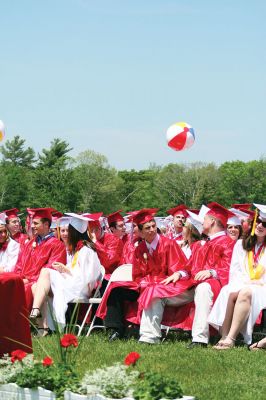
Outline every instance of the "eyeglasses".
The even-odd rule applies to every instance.
[[[266,228],[266,221],[262,221],[261,219],[257,219],[257,224],[262,224],[263,227]]]

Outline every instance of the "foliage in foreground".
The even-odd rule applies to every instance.
[[[229,351],[218,352],[209,347],[205,349],[198,348],[193,350],[186,350],[187,341],[175,334],[171,334],[169,339],[161,345],[147,346],[140,344],[134,339],[110,343],[105,335],[97,332],[83,341],[83,346],[78,356],[77,363],[77,372],[80,378],[84,375],[86,371],[90,371],[119,362],[131,351],[137,351],[141,356],[138,366],[140,371],[152,371],[176,380],[180,385],[184,394],[194,396],[201,400],[265,400],[266,386],[265,377],[265,352],[249,352],[246,347],[239,347]],[[49,348],[49,353],[56,355],[56,339],[52,337],[43,338],[42,342],[46,349]],[[36,341],[34,344],[36,357],[41,358],[43,354]]]

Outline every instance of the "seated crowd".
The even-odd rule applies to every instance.
[[[234,204],[228,209],[214,202],[195,210],[189,209],[183,204],[170,209],[166,218],[156,217],[157,209],[143,209],[131,212],[123,217],[120,210],[104,217],[102,213],[88,213],[84,214],[68,213],[64,215],[52,208],[28,209],[24,233],[17,208],[0,212],[0,273],[14,273],[21,277],[25,287],[26,301],[30,319],[38,329],[38,336],[46,336],[50,329],[54,330],[53,321],[49,316],[51,309],[57,323],[63,328],[66,323],[66,311],[70,302],[90,297],[104,272],[104,278],[101,283],[102,300],[96,313],[110,333],[109,341],[125,338],[127,322],[139,326],[139,341],[143,343],[156,344],[162,341],[161,325],[192,331],[192,340],[187,348],[207,347],[212,332],[219,332],[221,338],[214,348],[218,350],[233,348],[239,333],[251,350],[266,348],[266,338],[251,345],[254,326],[266,304],[266,205],[254,204],[254,211],[251,204]],[[110,280],[113,273],[120,265],[132,264],[132,280]]]

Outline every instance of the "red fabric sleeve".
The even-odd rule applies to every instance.
[[[103,240],[103,242],[99,241],[96,241],[95,245],[98,257],[101,263],[104,267],[107,274],[111,274],[118,265],[120,265],[120,260],[122,255],[123,247],[123,241],[112,234],[105,233]]]

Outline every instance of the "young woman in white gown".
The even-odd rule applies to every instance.
[[[88,218],[72,213],[70,213],[71,218],[68,229],[68,245],[69,251],[72,256],[67,265],[57,262],[53,263],[53,269],[47,268],[42,269],[38,280],[33,289],[34,299],[30,319],[35,320],[43,315],[41,319],[43,325],[41,328],[43,331],[42,337],[48,331],[47,316],[47,308],[43,306],[48,295],[53,296],[53,311],[55,319],[60,325],[65,326],[65,315],[68,303],[74,300],[89,297],[101,273],[101,265],[93,244],[87,234]]]
[[[266,245],[266,206],[256,205],[260,210],[260,216],[254,223],[253,232],[245,239],[238,240],[234,248],[230,267],[229,280],[229,284],[223,287],[213,307],[208,319],[209,323],[221,332],[222,338],[214,348],[221,350],[228,349],[234,347],[236,338],[239,333],[242,333],[245,343],[250,344],[252,340],[253,327],[259,315],[260,311],[266,307],[266,253],[265,249]]]

